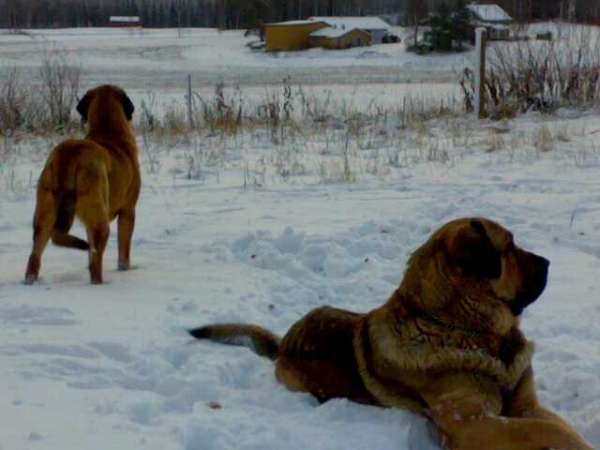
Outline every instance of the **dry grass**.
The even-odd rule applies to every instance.
[[[490,126],[488,122],[482,127],[470,120],[459,117],[451,101],[432,103],[413,100],[394,108],[384,108],[374,100],[360,112],[350,104],[333,105],[331,94],[312,98],[300,87],[294,87],[287,78],[280,89],[268,91],[260,98],[250,102],[239,89],[218,84],[211,93],[202,98],[194,93],[193,120],[189,120],[187,108],[180,102],[157,106],[156,95],[150,91],[142,101],[135,116],[135,127],[139,135],[143,167],[149,174],[163,170],[163,155],[177,151],[178,167],[172,170],[174,175],[201,181],[214,174],[218,179],[221,168],[237,165],[246,188],[263,186],[273,180],[287,182],[297,177],[314,176],[324,183],[335,182],[354,183],[363,175],[384,176],[396,171],[410,170],[414,165],[424,163],[451,165],[460,160],[465,150],[499,152],[504,160],[507,153],[511,161],[525,151],[534,156],[550,151],[559,143],[574,139],[576,132],[563,125],[553,128],[543,125],[522,135],[513,131],[507,122]],[[31,114],[24,105],[32,97],[26,87],[20,86],[18,72],[8,73],[0,93],[0,122],[12,124],[1,129],[22,133],[33,127],[36,133],[56,136],[77,123],[60,112],[50,113],[39,101]],[[11,150],[0,146],[0,168]],[[66,83],[66,94],[73,93],[78,83]],[[67,94],[62,105],[74,101]],[[579,160],[588,161],[588,155],[580,155]],[[62,74],[63,79],[69,79],[68,71]]]
[[[40,84],[40,94],[44,109],[43,119],[47,128],[59,130],[67,127],[72,124],[72,112],[78,97],[78,93],[81,71],[80,67],[69,65],[67,55],[64,51],[55,49],[51,50],[45,49],[42,58],[42,64],[39,70],[38,76]]]
[[[548,152],[554,149],[555,137],[550,130],[547,125],[541,125],[533,131],[531,137],[533,145],[538,152]]]
[[[505,139],[501,136],[496,134],[491,134],[487,139],[485,143],[485,152],[494,152],[502,150],[506,147]]]
[[[553,132],[554,139],[557,141],[565,143],[571,141],[570,131],[568,126],[566,125],[562,125],[556,127]]]
[[[40,68],[37,74],[36,83],[32,84],[25,82],[26,78],[21,70],[16,68],[10,68],[0,72],[0,135],[13,135],[17,133],[32,133],[41,135],[76,130],[79,123],[73,118],[73,110],[78,97],[79,80],[81,72],[79,68],[68,64],[66,54],[59,50],[46,50],[43,54]]]
[[[534,110],[549,114],[562,106],[592,106],[600,103],[600,51],[598,31],[592,27],[582,27],[561,41],[524,41],[490,46],[485,84],[486,105],[489,118],[500,120],[514,117],[518,114]],[[467,69],[463,74],[460,82],[463,90],[463,103],[468,112],[473,110],[474,82],[473,72]]]

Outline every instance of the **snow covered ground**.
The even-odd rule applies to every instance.
[[[301,52],[280,52],[274,53],[254,52],[244,45],[257,37],[243,38],[243,31],[220,31],[213,29],[184,29],[180,38],[177,29],[147,29],[139,30],[99,29],[86,29],[33,30],[24,34],[0,34],[0,62],[25,68],[36,68],[39,64],[38,56],[45,50],[61,49],[68,52],[73,63],[79,63],[92,84],[109,81],[117,81],[127,88],[151,87],[156,88],[184,87],[185,76],[192,74],[197,85],[214,85],[216,77],[221,77],[229,84],[264,85],[279,81],[291,73],[298,83],[309,84],[398,82],[411,80],[446,81],[451,80],[453,67],[461,68],[467,55],[439,55],[435,58],[424,59],[414,54],[406,53],[404,44],[379,45],[332,52],[317,48]]]
[[[596,147],[598,115],[567,121],[570,139],[541,154],[524,141],[522,148],[484,153],[487,131],[473,125],[473,147],[449,149],[448,163],[421,161],[415,148],[413,162],[377,177],[363,172],[353,184],[322,183],[310,173],[287,180],[268,174],[262,187],[243,187],[244,177],[234,154],[227,156],[228,166],[200,181],[186,180],[176,168],[182,163],[179,150],[161,154],[162,168],[157,174],[145,173],[133,250],[133,272],[116,272],[116,248],[114,227],[105,262],[107,286],[89,286],[85,254],[49,247],[44,256],[41,283],[30,288],[21,284],[30,244],[33,182],[43,162],[21,147],[3,176],[0,203],[0,381],[5,393],[0,402],[0,443],[3,449],[149,448],[158,449],[336,449],[407,448],[412,429],[419,449],[422,420],[406,412],[379,409],[336,400],[320,406],[308,395],[289,392],[275,382],[272,363],[244,349],[190,341],[185,328],[210,322],[235,321],[259,323],[281,334],[312,307],[327,304],[363,311],[383,303],[399,281],[409,252],[422,243],[431,231],[449,219],[467,215],[491,216],[514,231],[519,244],[552,259],[550,281],[544,296],[524,314],[523,327],[539,347],[534,362],[542,401],[572,421],[594,444],[600,447],[600,304],[597,293],[600,287],[600,153]],[[517,135],[540,126],[540,118],[515,121],[511,133]],[[565,125],[562,121],[543,124],[551,128]],[[209,402],[218,402],[222,409],[212,409]]]
[[[21,284],[30,247],[35,182],[53,139],[4,140],[0,145],[0,385],[0,449],[181,449],[192,450],[369,449],[394,450],[427,448],[424,420],[410,413],[355,404],[342,399],[320,405],[308,394],[292,393],[276,383],[271,362],[243,349],[190,340],[185,329],[210,322],[237,321],[258,323],[280,334],[311,308],[327,304],[363,312],[384,302],[400,281],[407,257],[437,227],[456,216],[477,215],[493,218],[513,231],[519,245],[548,257],[552,263],[547,291],[524,313],[523,329],[538,344],[534,364],[541,401],[575,425],[596,447],[600,446],[600,181],[599,114],[562,111],[558,117],[529,116],[501,125],[464,119],[439,120],[401,133],[405,137],[392,148],[369,148],[352,154],[353,183],[336,183],[341,157],[336,143],[321,135],[308,136],[306,145],[294,145],[289,154],[256,133],[223,144],[211,139],[202,144],[219,147],[219,164],[204,164],[198,180],[186,178],[191,143],[142,153],[143,183],[132,253],[133,271],[117,273],[114,223],[105,261],[106,286],[89,286],[85,254],[49,246],[43,257],[40,283],[30,287]],[[1,36],[16,43],[0,48],[1,65],[10,57],[25,64],[19,48],[28,48],[21,36]],[[306,67],[334,67],[338,60],[297,58],[299,73]],[[143,89],[151,77],[129,78],[125,65],[122,84]],[[128,57],[121,50],[105,54],[118,67]],[[257,75],[269,61],[248,63],[248,76]],[[102,38],[73,36],[72,49]],[[156,73],[181,70],[171,59],[166,70],[157,60]],[[400,148],[397,164],[390,165],[388,155]],[[119,49],[129,47],[130,41],[117,38]],[[281,163],[294,169],[281,176]],[[218,73],[215,61],[204,63]],[[132,63],[131,71],[146,71]]]

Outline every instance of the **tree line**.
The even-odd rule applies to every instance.
[[[574,21],[600,24],[600,0],[484,0],[474,2],[481,4],[496,4],[500,6],[506,11],[519,23],[526,23],[539,20],[547,20],[560,19]],[[457,7],[462,0],[407,0],[405,20],[407,24],[412,24],[433,12],[438,12],[442,6],[449,7]]]
[[[7,28],[64,27],[99,26],[107,26],[110,15],[125,16],[138,15],[146,27],[202,27],[243,28],[254,27],[266,22],[299,19],[314,15],[360,15],[392,13],[402,10],[406,0],[0,0],[0,27]]]
[[[69,27],[107,26],[110,15],[139,15],[145,27],[194,27],[251,28],[267,22],[300,19],[315,15],[371,15],[396,14],[408,24],[427,16],[431,12],[438,11],[442,4],[453,6],[454,0],[0,0],[0,28],[46,28]],[[501,6],[518,21],[525,21],[561,18],[600,22],[600,0],[495,0]]]

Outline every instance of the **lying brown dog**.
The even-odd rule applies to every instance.
[[[129,124],[134,110],[132,102],[123,90],[117,86],[104,85],[88,91],[77,105],[77,111],[88,124],[88,130],[84,139],[64,141],[52,150],[38,182],[36,207],[33,222],[33,245],[25,276],[25,284],[31,284],[38,278],[42,254],[49,239],[56,245],[89,251],[89,267],[91,282],[95,284],[103,284],[102,260],[109,234],[109,222],[118,217],[119,270],[130,269],[130,249],[135,219],[135,207],[139,196],[141,181],[136,141]],[[75,217],[81,220],[87,231],[88,242],[68,234]]]
[[[206,338],[225,343],[250,346],[258,353],[276,360],[276,375],[278,380],[293,390],[310,392],[322,401],[335,397],[346,397],[352,400],[381,406],[405,408],[423,414],[433,422],[442,436],[443,447],[454,449],[493,450],[592,449],[563,419],[538,404],[531,362],[534,344],[526,340],[519,328],[519,316],[525,307],[537,299],[545,288],[549,263],[546,259],[518,248],[514,243],[512,234],[494,222],[480,218],[467,218],[450,222],[439,229],[411,256],[401,285],[383,306],[366,314],[358,314],[328,307],[317,308],[293,325],[282,340],[268,331],[252,325],[210,325],[190,331],[195,338]]]

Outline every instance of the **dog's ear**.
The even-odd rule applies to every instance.
[[[88,111],[91,99],[91,95],[88,91],[84,96],[78,103],[76,107],[77,112],[79,113],[82,119],[82,122],[87,122],[88,118]]]
[[[500,253],[494,247],[482,222],[478,220],[474,219],[458,232],[454,240],[451,251],[451,255],[455,263],[460,267],[464,274],[484,279],[498,279],[501,275],[502,270]]]
[[[135,108],[129,97],[123,92],[120,100],[126,117],[128,121],[131,121],[133,116],[133,112],[135,111]]]

